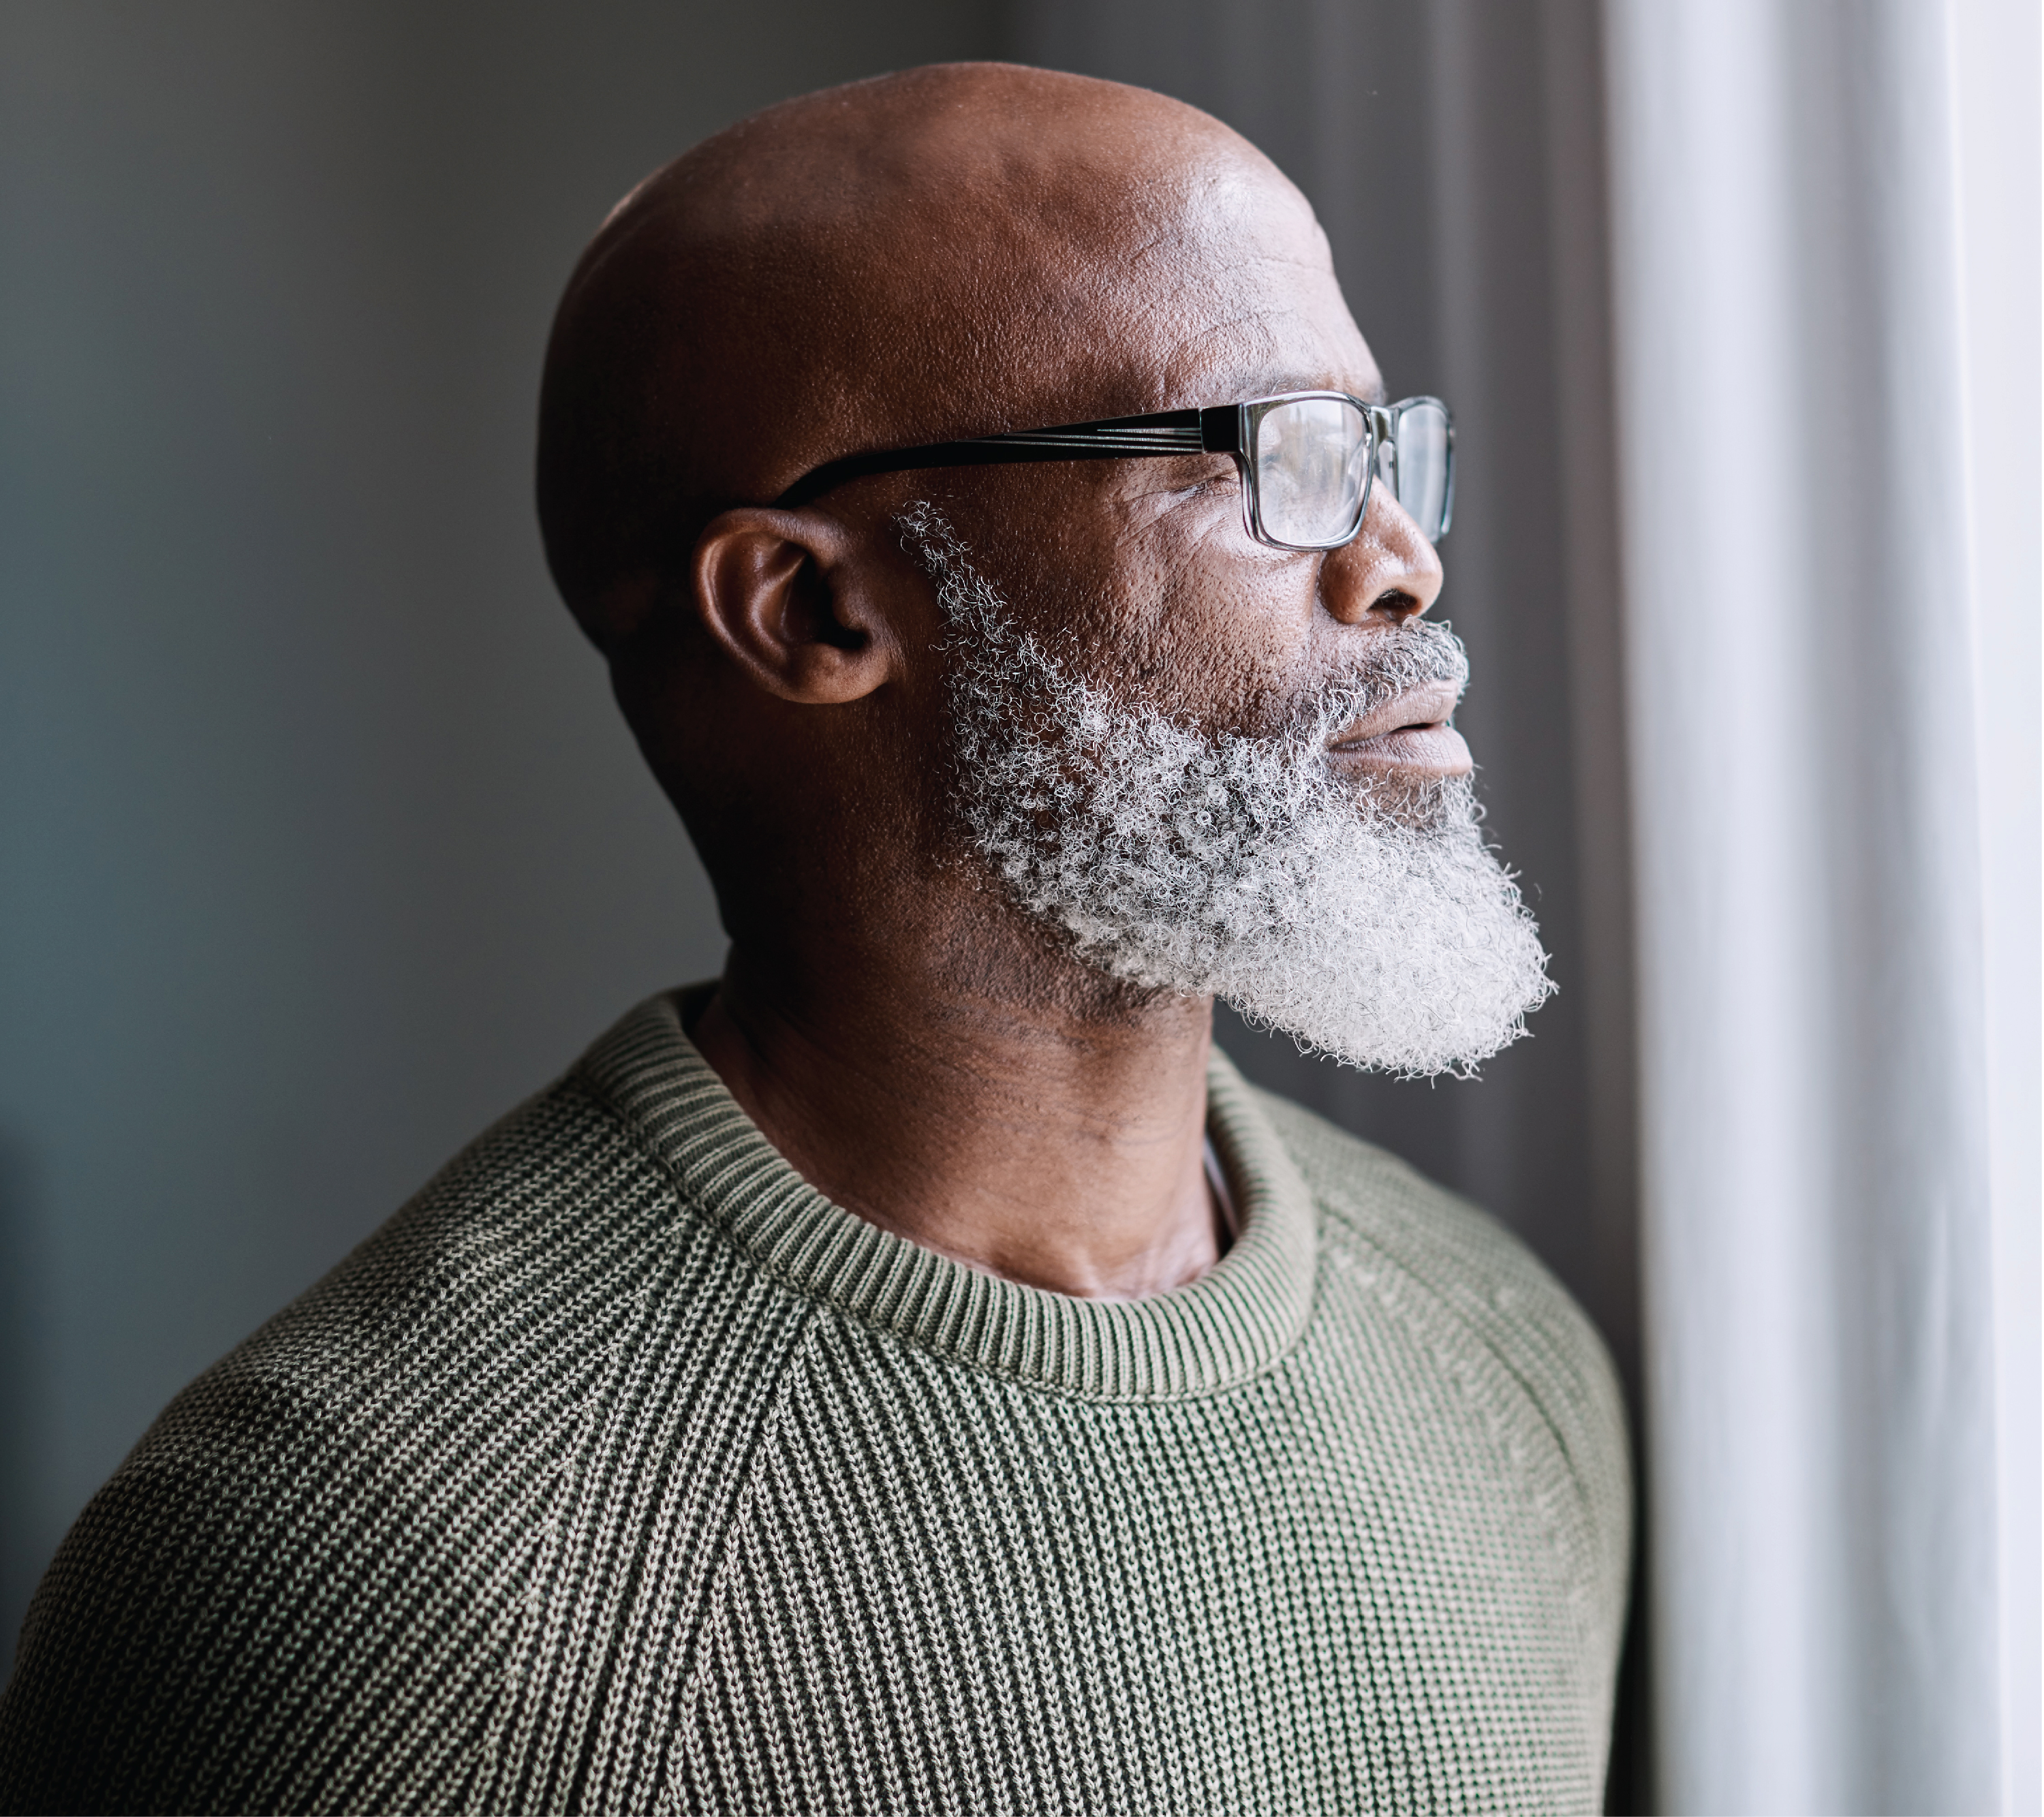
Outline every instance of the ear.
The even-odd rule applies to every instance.
[[[799,704],[843,704],[875,691],[896,672],[896,647],[890,628],[873,598],[850,533],[832,518],[816,511],[742,508],[723,513],[709,524],[695,547],[693,573],[696,609],[708,632],[759,687],[780,698]]]

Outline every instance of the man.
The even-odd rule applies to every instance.
[[[1467,1066],[1515,1036],[1548,987],[1531,922],[1473,828],[1455,640],[1432,623],[1450,444],[1438,405],[1389,409],[1306,203],[1258,153],[1204,115],[1144,92],[1029,70],[969,65],[915,71],[777,107],[700,146],[620,204],[580,263],[557,321],[543,395],[538,489],[551,565],[715,880],[732,951],[721,981],[652,1000],[470,1151],[328,1278],[185,1393],[80,1519],[35,1603],[0,1721],[0,1781],[11,1809],[1055,1811],[1593,1810],[1599,1804],[1627,1562],[1627,1485],[1616,1394],[1597,1341],[1547,1276],[1499,1229],[1385,1155],[1247,1086],[1210,1046],[1212,996],[1357,1063],[1422,1072]]]

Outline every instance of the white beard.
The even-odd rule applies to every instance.
[[[1462,645],[1443,627],[1411,620],[1363,671],[1324,691],[1274,737],[1188,730],[1149,707],[1124,705],[1062,669],[1010,613],[934,509],[919,503],[898,521],[905,544],[932,576],[948,625],[947,690],[957,771],[952,804],[973,846],[1026,912],[1063,931],[1079,959],[1124,983],[1162,991],[1225,998],[1249,1020],[1347,1062],[1408,1076],[1462,1074],[1527,1032],[1523,1018],[1554,990],[1533,919],[1478,831],[1479,809],[1466,777],[1405,789],[1340,782],[1328,770],[1331,736],[1417,681],[1466,679]]]

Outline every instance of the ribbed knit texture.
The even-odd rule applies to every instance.
[[[1242,1237],[1200,1283],[1135,1304],[1085,1302],[999,1281],[880,1232],[821,1198],[766,1143],[686,1039],[675,997],[635,1011],[563,1079],[483,1137],[337,1270],[182,1393],[79,1519],[36,1596],[0,1714],[0,1806],[10,1811],[473,1811],[1060,1812],[1588,1811],[1598,1807],[1627,1569],[1629,1492],[1619,1402],[1600,1345],[1557,1285],[1499,1227],[1384,1154],[1212,1066],[1209,1126],[1244,1220]]]

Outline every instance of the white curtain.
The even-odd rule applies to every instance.
[[[2038,1810],[2038,15],[2031,0],[1608,0],[1606,43],[1620,482],[1639,951],[1644,1282],[1657,1749],[1666,1806],[1706,1812]]]

